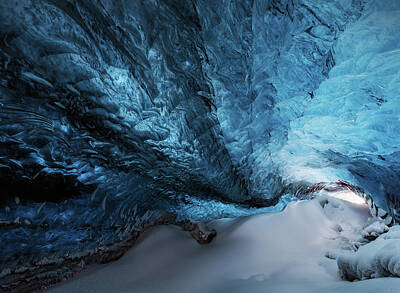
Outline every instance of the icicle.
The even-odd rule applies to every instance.
[[[96,195],[100,187],[99,185],[92,194],[91,197],[91,201],[94,201]]]
[[[107,196],[109,195],[106,195],[103,200],[102,204],[102,208],[104,212],[106,209],[106,204]]]
[[[37,213],[38,215],[44,206],[45,206],[46,202],[43,202],[40,206],[37,211]]]

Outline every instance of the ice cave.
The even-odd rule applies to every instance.
[[[400,0],[0,0],[0,292],[99,293],[170,293],[258,293],[304,293],[333,292],[400,293]]]

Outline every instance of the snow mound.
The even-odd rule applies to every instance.
[[[376,239],[380,235],[389,231],[389,228],[385,223],[377,221],[368,226],[364,228],[361,234],[362,237],[366,239],[370,239],[372,240]]]
[[[400,226],[392,226],[386,233],[381,235],[375,240],[359,248],[355,253],[339,255],[337,261],[339,272],[342,278],[350,281],[360,279],[358,280],[383,277],[400,277]],[[374,223],[362,231],[368,235],[375,235],[387,229],[384,226],[378,223]]]

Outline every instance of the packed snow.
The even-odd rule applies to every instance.
[[[350,254],[345,254],[338,257],[338,264],[340,272],[343,276],[350,280],[357,279],[364,279],[384,277],[392,276],[393,277],[400,277],[400,226],[395,226],[386,233],[381,235],[375,240],[359,248],[357,252]]]
[[[350,259],[358,260],[366,254],[369,246],[379,245],[378,254],[385,255],[384,251],[390,247],[382,242],[393,241],[400,233],[398,227],[394,227],[389,233],[383,234],[375,241],[362,247],[354,254],[354,244],[366,233],[384,233],[386,229],[371,216],[368,207],[365,203],[354,203],[330,196],[322,195],[316,199],[291,203],[281,213],[268,213],[233,219],[220,219],[209,222],[208,226],[218,231],[217,237],[212,244],[202,246],[198,244],[186,233],[173,226],[159,226],[146,233],[137,245],[119,260],[113,263],[92,268],[83,274],[48,291],[54,293],[85,292],[211,292],[302,292],[306,293],[315,292],[400,292],[400,279],[389,278],[350,282],[341,279],[335,257],[343,262],[345,254]],[[399,245],[395,245],[391,251],[399,253]],[[373,258],[372,253],[366,262]]]

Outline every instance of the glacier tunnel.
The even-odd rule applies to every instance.
[[[315,192],[323,190],[351,190],[369,202],[371,212],[394,223],[400,220],[400,2],[395,0],[85,0],[1,0],[0,6],[0,292],[29,292],[60,281],[74,274],[81,263],[102,263],[119,258],[125,249],[147,226],[162,223],[195,223],[217,219],[241,217],[263,212],[279,212],[289,203],[314,198]]]

